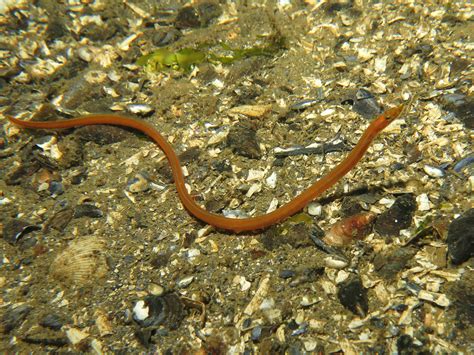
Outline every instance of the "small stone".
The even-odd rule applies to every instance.
[[[248,158],[255,159],[261,159],[261,152],[255,129],[254,131],[249,125],[239,124],[231,128],[227,136],[227,145],[231,148],[234,153]]]
[[[294,277],[296,274],[296,272],[292,270],[283,270],[279,273],[279,277],[284,279],[288,279]]]
[[[88,203],[84,203],[75,207],[74,212],[74,218],[88,217],[93,218],[99,218],[103,217],[103,213],[99,208],[92,204]]]
[[[55,314],[48,314],[42,318],[39,323],[42,327],[45,327],[56,331],[61,329],[64,324],[64,323],[63,319],[59,316]]]
[[[361,115],[365,118],[372,118],[378,115],[382,112],[382,108],[377,102],[377,101],[373,94],[365,89],[361,88],[355,93],[354,97],[344,101],[347,102],[352,103],[352,109],[356,112]]]
[[[178,280],[176,284],[178,288],[184,288],[190,285],[194,279],[194,276],[191,276],[193,275],[182,278],[183,279]]]
[[[453,221],[449,226],[447,240],[449,256],[453,264],[457,265],[466,261],[472,257],[474,253],[474,209],[470,209],[461,216]]]

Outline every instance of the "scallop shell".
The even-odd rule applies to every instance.
[[[104,252],[105,242],[94,237],[84,237],[80,239],[72,241],[67,248],[56,257],[50,267],[50,273],[56,279],[61,282],[83,286],[92,283],[97,280],[104,277],[108,273],[108,268]]]

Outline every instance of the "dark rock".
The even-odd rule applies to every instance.
[[[222,211],[226,206],[227,204],[225,200],[221,198],[211,198],[205,202],[205,209],[209,211],[214,213],[218,213]]]
[[[361,281],[359,277],[354,276],[347,279],[346,281],[339,285],[338,294],[338,298],[341,304],[346,308],[356,315],[363,317],[367,314],[368,310],[368,306],[367,291],[363,286]]]
[[[7,172],[5,176],[5,183],[8,185],[18,185],[25,181],[25,177],[31,176],[40,169],[40,165],[36,160],[31,162],[24,162],[20,165]]]
[[[76,206],[74,212],[74,218],[86,217],[95,218],[99,218],[103,217],[103,213],[99,208],[92,204],[86,203],[84,203]]]
[[[32,309],[33,308],[29,306],[24,304],[16,307],[9,307],[3,315],[0,324],[0,333],[6,334],[21,325],[24,320],[25,320]]]
[[[39,226],[34,225],[26,220],[18,219],[14,219],[6,222],[3,227],[3,239],[9,243],[13,245],[17,243],[19,239],[29,232],[41,229]]]
[[[361,88],[354,93],[349,94],[348,98],[342,101],[343,104],[348,104],[352,105],[352,109],[359,114],[365,118],[370,119],[378,115],[382,112],[382,107],[378,103],[376,99],[372,93],[365,89]]]
[[[459,75],[462,72],[467,69],[471,66],[472,62],[471,60],[463,58],[455,57],[452,62],[450,66],[450,75],[451,77],[455,77]],[[453,95],[455,94],[450,94]]]
[[[292,270],[283,270],[279,273],[279,277],[285,279],[291,278],[295,276],[296,274],[296,272]]]
[[[457,265],[463,263],[473,256],[474,252],[474,209],[470,209],[465,213],[450,224],[447,237],[448,251],[449,256],[453,264]]]
[[[312,246],[313,242],[311,238],[312,226],[304,222],[295,224],[287,223],[277,226],[273,226],[266,230],[260,237],[260,241],[267,250],[273,250],[283,245],[287,244],[295,248],[299,248]]]
[[[361,88],[356,92],[354,100],[353,107],[352,105],[353,110],[361,115],[365,118],[372,118],[382,113],[382,108],[378,103],[374,95],[367,90]]]
[[[255,159],[261,159],[261,152],[255,129],[254,131],[249,125],[238,124],[231,128],[227,137],[227,145],[231,148],[234,153],[248,158]]]
[[[474,288],[471,286],[474,285],[474,275],[471,271],[464,274],[459,282],[453,283],[453,287],[448,290],[448,298],[453,301],[452,308],[456,314],[453,317],[453,324],[463,336],[469,337],[469,333],[468,329],[472,329],[472,325],[474,324]]]
[[[51,194],[53,196],[58,196],[64,193],[64,186],[61,181],[54,181],[54,180],[50,182],[50,184],[48,190]]]
[[[348,217],[365,211],[361,204],[357,199],[350,197],[344,197],[342,201],[340,209],[342,218],[343,217]]]
[[[45,327],[57,331],[61,329],[64,324],[64,320],[59,316],[55,314],[48,314],[42,318],[39,323],[42,327]]]
[[[78,74],[77,78],[71,79],[68,83],[67,88],[63,96],[63,100],[61,101],[61,105],[64,109],[69,110],[73,110],[77,109],[82,105],[87,102],[94,99],[95,100],[102,96],[101,91],[100,85],[93,85],[87,81],[84,74]]]
[[[197,9],[200,19],[202,26],[207,26],[213,19],[218,17],[222,14],[222,10],[217,2],[212,2],[208,1],[210,2],[202,2],[197,5]]]
[[[415,198],[412,194],[404,194],[396,199],[395,203],[386,211],[379,216],[378,217],[375,223],[374,228],[380,235],[388,237],[398,236],[400,231],[400,230],[409,228],[412,222],[412,218],[417,206]]]

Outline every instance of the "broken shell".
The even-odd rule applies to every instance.
[[[131,104],[127,105],[127,110],[132,113],[137,114],[146,115],[151,113],[154,109],[150,105],[146,104]]]
[[[241,106],[234,107],[228,111],[230,112],[228,113],[235,114],[242,114],[249,117],[253,117],[256,118],[261,117],[265,115],[269,112],[271,111],[272,105],[243,105]]]
[[[133,318],[141,327],[155,327],[163,325],[172,330],[178,328],[185,316],[185,312],[184,305],[180,297],[174,293],[168,293],[161,296],[157,296],[151,295],[146,297],[142,300],[137,301],[133,309]]]
[[[342,246],[350,244],[355,239],[360,239],[367,235],[375,218],[375,214],[371,213],[359,213],[339,221],[332,225],[331,229],[328,231],[323,239],[327,244],[335,246]]]
[[[78,240],[74,240],[64,251],[57,256],[51,265],[50,270],[52,276],[61,282],[74,284],[83,286],[92,283],[98,279],[105,277],[108,271],[106,258],[103,252],[105,246],[103,241],[94,237],[83,237]]]
[[[29,222],[25,220],[18,219],[14,219],[5,223],[3,227],[3,239],[9,243],[13,245],[17,243],[20,238],[26,234],[32,231],[41,229],[40,227]]]

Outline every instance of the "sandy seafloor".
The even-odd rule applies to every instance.
[[[341,161],[380,109],[407,104],[402,116],[380,134],[360,163],[348,175],[294,218],[266,230],[239,234],[217,230],[191,217],[181,205],[163,154],[144,134],[109,126],[96,126],[58,131],[23,130],[1,119],[0,142],[0,353],[243,353],[247,354],[360,353],[473,353],[472,199],[473,185],[473,6],[465,1],[130,1],[4,1],[0,22],[0,115],[44,121],[93,113],[119,113],[152,123],[170,142],[182,160],[189,190],[199,204],[216,213],[230,215],[259,215],[284,204]],[[324,251],[310,239],[316,226],[327,233],[335,223],[355,213],[370,215],[371,221],[361,233],[346,221],[346,244]],[[208,58],[187,68],[179,61],[170,69],[162,61],[146,67],[135,65],[138,58],[165,46],[175,61],[183,47],[201,51]],[[282,157],[276,154],[281,149],[339,143],[345,148]],[[227,64],[212,59],[210,53],[234,56]]]

